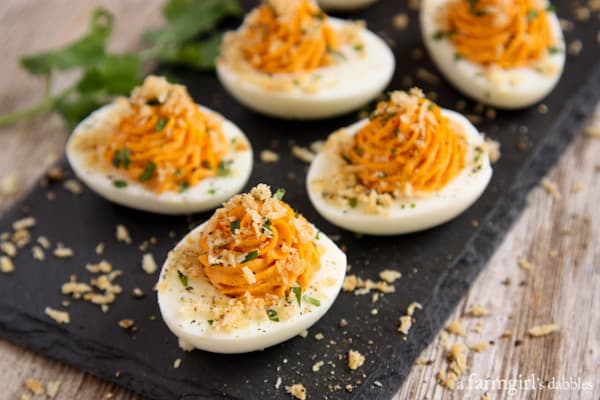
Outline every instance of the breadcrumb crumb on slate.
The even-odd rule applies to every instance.
[[[26,387],[32,394],[37,395],[43,395],[44,393],[44,389],[43,385],[40,381],[30,378],[26,380],[25,385]]]
[[[460,321],[457,319],[455,319],[445,328],[448,333],[453,334],[459,336],[466,336],[466,332]]]
[[[0,256],[0,272],[5,273],[9,273],[14,272],[15,268],[15,266],[13,262],[9,257],[5,256]]]
[[[74,194],[77,195],[81,194],[83,190],[81,185],[77,180],[73,179],[70,179],[66,181],[65,180],[64,185],[65,189]]]
[[[314,365],[313,363],[312,370],[314,372],[318,372],[323,365],[324,365],[324,361],[320,360],[322,361],[317,361]]]
[[[294,384],[290,386],[285,386],[286,392],[292,395],[295,399],[302,400],[306,400],[307,396],[307,392],[306,389],[303,384]]]
[[[384,270],[379,273],[379,277],[384,281],[391,284],[395,282],[396,280],[401,278],[402,274],[398,271],[389,269],[385,269],[387,270]]]
[[[316,158],[316,154],[306,148],[298,146],[297,147],[296,145],[292,147],[292,154],[297,158],[302,161],[306,163],[310,163]]]
[[[37,260],[42,261],[45,259],[45,255],[43,249],[39,246],[33,246],[32,248],[32,252],[33,258]]]
[[[51,318],[56,322],[60,324],[66,324],[70,323],[70,316],[68,312],[64,311],[57,310],[50,307],[46,307],[44,311],[45,314]]]
[[[400,324],[398,328],[398,332],[403,333],[401,334],[407,335],[412,325],[412,319],[409,315],[405,315],[400,317]]]
[[[528,330],[528,334],[532,337],[539,337],[548,335],[553,333],[559,330],[559,329],[558,325],[551,323],[553,324],[545,324],[534,326]]]
[[[278,390],[280,387],[282,382],[282,378],[281,377],[277,377],[276,381],[274,385],[274,388]]]
[[[363,365],[365,361],[365,357],[358,351],[354,350],[349,350],[348,355],[348,366],[351,370],[355,370],[359,368]]]
[[[15,245],[13,243],[9,242],[3,242],[1,243],[0,244],[0,250],[8,256],[11,257],[15,257],[17,253],[17,249]]]
[[[278,154],[273,151],[267,149],[262,151],[261,150],[260,157],[261,161],[265,163],[273,163],[278,162],[280,158]]]
[[[31,217],[27,217],[13,222],[12,225],[13,229],[16,231],[24,229],[30,229],[36,226],[36,222],[35,218]]]
[[[173,364],[173,368],[178,369],[181,365],[182,361],[181,358],[177,358],[174,362]]]
[[[142,262],[142,269],[148,274],[154,274],[157,270],[157,265],[152,254],[148,253],[143,255]]]
[[[116,238],[119,242],[123,242],[127,244],[131,244],[132,242],[131,236],[130,236],[129,232],[125,226],[121,224],[118,224],[116,228]]]
[[[405,13],[398,13],[400,14],[396,14],[393,18],[393,25],[396,30],[405,30],[408,26],[409,22],[409,18],[407,14]]]
[[[501,157],[500,142],[499,142],[488,137],[486,137],[483,146],[485,152],[487,153],[489,158],[492,163],[496,163]]]
[[[98,255],[102,255],[104,251],[105,247],[105,245],[102,241],[100,244],[99,242],[95,249],[95,253]]]
[[[40,236],[37,238],[37,242],[41,245],[40,246],[45,249],[49,249],[51,246],[51,244],[48,238],[44,236]]]
[[[63,245],[59,244],[53,253],[55,257],[60,258],[69,258],[73,257],[74,253],[72,249],[70,248],[64,247]]]
[[[133,319],[123,319],[118,322],[119,327],[123,328],[124,329],[130,329],[134,327],[135,323]]]

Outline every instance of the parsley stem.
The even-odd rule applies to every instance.
[[[45,112],[50,111],[53,107],[56,98],[48,97],[36,105],[31,107],[19,110],[8,114],[0,115],[0,127],[12,124]]]

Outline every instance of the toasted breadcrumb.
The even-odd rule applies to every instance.
[[[73,179],[70,179],[66,181],[65,180],[64,185],[65,189],[74,194],[77,195],[81,194],[83,190],[80,184],[77,180]]]
[[[137,298],[140,298],[144,297],[144,293],[142,289],[135,287],[132,292],[133,296]]]
[[[484,142],[484,143],[483,147],[485,152],[487,153],[489,158],[492,163],[496,163],[501,157],[500,144],[499,142],[487,137]]]
[[[157,270],[157,265],[155,260],[152,254],[148,253],[143,255],[142,260],[142,269],[148,274],[154,274]]]
[[[44,393],[44,389],[43,385],[40,381],[30,378],[26,380],[25,385],[26,387],[32,394],[37,395],[43,395]]]
[[[440,370],[437,375],[438,382],[443,386],[447,388],[448,389],[453,390],[456,388],[456,384],[458,379],[457,375],[453,372],[451,371],[446,375],[445,371]]]
[[[59,390],[62,382],[59,380],[55,380],[57,381],[53,381],[47,382],[46,387],[46,394],[47,394],[49,398],[55,398],[58,393]]]
[[[266,149],[266,150],[261,151],[260,156],[261,161],[265,163],[274,163],[280,160],[278,159],[280,158],[278,154],[270,150]]]
[[[312,152],[306,148],[298,146],[296,146],[296,145],[292,147],[292,154],[297,158],[302,161],[306,163],[310,163],[316,158],[316,154]]]
[[[59,244],[53,253],[55,257],[60,258],[69,258],[73,256],[74,254],[73,250],[70,248],[64,247],[63,245]]]
[[[173,364],[173,368],[178,369],[181,365],[182,361],[181,358],[177,358],[174,362]]]
[[[45,236],[40,236],[37,238],[37,242],[41,245],[40,246],[45,249],[49,249],[51,247],[51,243],[50,242]]]
[[[124,225],[119,224],[116,228],[116,238],[119,242],[123,242],[127,244],[131,244],[132,240],[128,230],[127,229]]]
[[[379,273],[379,277],[384,281],[390,284],[395,282],[396,280],[401,278],[402,274],[399,271],[387,269],[385,270],[384,270]]]
[[[398,332],[403,333],[401,334],[407,335],[412,325],[412,319],[409,315],[405,315],[400,317],[400,324],[398,327]]]
[[[490,399],[487,394],[483,394],[480,399],[481,400],[490,400]]]
[[[60,324],[66,324],[70,323],[70,316],[68,312],[64,311],[57,310],[50,307],[46,307],[44,312],[48,316]]]
[[[481,352],[485,351],[488,347],[488,343],[486,342],[480,342],[470,346],[470,349],[476,352]]]
[[[387,282],[383,281],[375,282],[369,279],[365,280],[353,274],[345,277],[342,287],[344,291],[349,292],[354,292],[355,295],[363,295],[368,293],[372,290],[377,290],[383,293],[393,293],[395,290],[394,286],[389,285]]]
[[[583,44],[581,40],[577,39],[569,43],[567,50],[569,55],[575,56],[579,55],[583,47]]]
[[[33,228],[36,224],[36,222],[35,218],[31,217],[27,217],[13,222],[12,225],[13,229],[16,231],[24,229],[29,229]]]
[[[312,142],[310,146],[311,151],[315,152],[313,153],[318,153],[324,148],[325,144],[325,142],[321,140],[317,140],[317,141]]]
[[[315,340],[320,341],[324,339],[324,334],[320,332],[319,332],[315,334],[314,337]]]
[[[447,356],[450,363],[449,369],[459,375],[466,371],[467,367],[467,348],[465,344],[461,343],[455,343],[451,345],[451,346]]]
[[[533,337],[539,337],[548,335],[555,332],[559,330],[559,329],[558,325],[551,323],[553,324],[546,324],[538,325],[533,327],[528,330],[528,334]]]
[[[521,269],[529,271],[529,270],[533,269],[534,265],[529,261],[523,257],[522,257],[518,259],[518,264]]]
[[[0,192],[2,195],[7,197],[12,196],[17,193],[18,189],[18,179],[16,173],[12,172],[4,176],[0,182]]]
[[[306,389],[303,384],[294,384],[290,386],[285,386],[286,392],[290,394],[295,398],[299,400],[306,400],[307,396],[307,393]]]
[[[461,320],[455,319],[445,328],[448,333],[453,334],[459,336],[466,336],[466,332],[460,321]]]
[[[572,187],[571,190],[572,193],[578,193],[586,190],[587,189],[587,185],[581,182],[575,182]]]
[[[426,83],[433,85],[435,85],[439,84],[440,80],[438,76],[421,67],[419,67],[416,71],[415,76],[419,79]]]
[[[105,245],[102,241],[100,244],[99,242],[95,249],[95,253],[98,255],[102,255],[104,251],[105,247]]]
[[[277,377],[276,381],[274,385],[274,388],[278,390],[280,387],[282,382],[282,378],[281,377]]]
[[[33,246],[32,249],[33,258],[37,260],[42,261],[45,259],[45,255],[43,249],[39,246]]]
[[[320,360],[322,361],[319,361],[314,364],[313,363],[312,370],[314,372],[318,372],[323,365],[324,365],[324,361]]]
[[[363,365],[365,361],[365,357],[358,351],[353,350],[349,350],[348,355],[348,366],[351,370],[355,370],[362,366]]]
[[[394,16],[393,21],[393,25],[396,30],[402,30],[406,29],[409,23],[409,18],[407,14],[405,13],[399,13]]]
[[[9,257],[5,256],[0,256],[0,272],[5,273],[10,273],[14,271],[15,270],[15,266],[11,259]]]
[[[1,243],[0,244],[0,250],[8,256],[11,257],[15,257],[17,253],[17,249],[15,245],[13,243],[9,242],[3,242]]]
[[[472,316],[473,317],[481,317],[485,316],[489,314],[489,311],[484,307],[475,304],[473,305],[472,305],[468,313],[468,315]]]
[[[134,320],[130,319],[123,319],[118,322],[119,327],[123,328],[124,329],[129,329],[133,328],[135,324]]]
[[[407,314],[408,316],[412,316],[413,315],[415,310],[418,309],[422,309],[422,305],[420,303],[416,302],[412,302],[407,308]]]

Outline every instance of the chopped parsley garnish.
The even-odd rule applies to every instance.
[[[273,197],[281,201],[283,198],[286,192],[285,189],[281,188],[278,188],[274,194],[273,193]]]
[[[228,164],[224,161],[221,161],[218,166],[218,170],[217,172],[218,176],[222,176],[221,177],[230,175],[231,173],[231,171]]]
[[[183,286],[187,288],[188,286],[188,277],[180,271],[178,269],[178,277]]]
[[[273,309],[267,309],[266,312],[269,319],[274,322],[278,322],[280,321],[279,318],[277,311]]]
[[[208,191],[209,196],[210,195],[212,195],[216,194],[216,191],[218,191],[214,188],[210,188]]]
[[[315,236],[316,241],[317,240],[320,240],[320,233],[321,233],[318,229]]]
[[[150,106],[156,106],[161,104],[159,100],[156,98],[152,98],[147,101],[146,104]]]
[[[548,48],[548,52],[551,54],[558,54],[562,52],[562,49],[560,47],[556,46],[552,46]]]
[[[158,132],[162,131],[166,126],[169,120],[169,119],[165,117],[161,117],[156,123],[154,127],[154,130]]]
[[[144,182],[150,180],[153,176],[156,169],[156,164],[151,161],[148,161],[146,167],[143,172],[139,175],[138,180],[142,182]]]
[[[315,298],[311,297],[307,295],[304,295],[303,298],[305,301],[314,306],[320,306],[321,304],[319,300]]]
[[[211,320],[207,320],[208,323],[211,327],[213,325],[214,321],[215,320],[209,319]]]
[[[327,47],[327,52],[339,58],[344,61],[347,61],[347,57],[341,52],[330,47]]]
[[[115,167],[119,169],[122,165],[124,169],[128,169],[130,164],[130,153],[128,148],[124,146],[124,148],[115,152],[112,162]]]
[[[364,47],[362,44],[358,44],[353,47],[355,51],[359,52],[363,50],[364,48]]]
[[[452,31],[443,31],[441,30],[436,32],[432,35],[432,39],[436,41],[438,41],[445,38],[449,38],[456,33]]]
[[[351,208],[355,208],[356,207],[358,202],[357,199],[357,198],[352,197],[354,198],[349,198],[348,201],[349,205]]]
[[[536,18],[539,14],[537,10],[529,10],[527,14],[527,20],[530,21]]]
[[[294,286],[296,287],[292,287],[291,289],[294,294],[297,301],[299,307],[301,304],[301,293],[302,289],[301,286]]]
[[[236,231],[240,229],[240,220],[235,220],[231,222],[230,227],[231,233],[235,234]]]
[[[324,12],[320,10],[319,11],[318,13],[314,15],[315,18],[319,20],[324,20],[325,16]]]
[[[128,184],[127,181],[121,180],[114,180],[113,183],[114,186],[118,188],[122,188],[127,187]]]
[[[247,253],[242,263],[245,263],[250,261],[258,257],[259,256],[259,252],[258,250],[254,250],[249,253]]]
[[[185,191],[189,188],[189,184],[187,182],[183,181],[179,183],[179,193],[183,193]]]
[[[411,208],[415,208],[416,206],[416,204],[415,203],[411,203],[410,206]]]
[[[455,61],[458,61],[464,59],[464,56],[463,55],[459,53],[455,53],[454,56]]]
[[[550,4],[546,7],[546,11],[549,12],[556,12],[557,10],[555,6],[551,4]]]
[[[340,157],[348,164],[352,164],[352,160],[344,154],[342,153],[341,152]]]
[[[263,230],[266,231],[272,232],[272,224],[270,219],[267,219],[264,224],[263,226]]]

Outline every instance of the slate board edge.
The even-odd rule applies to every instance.
[[[576,95],[566,102],[555,123],[518,173],[509,191],[502,195],[494,207],[487,215],[485,221],[480,221],[480,228],[447,271],[446,275],[440,279],[430,299],[423,304],[423,313],[415,312],[416,321],[407,340],[400,345],[408,348],[409,359],[394,360],[374,371],[355,392],[354,399],[391,399],[407,376],[414,362],[419,355],[434,338],[473,282],[499,246],[513,224],[522,213],[527,205],[527,195],[556,163],[564,151],[576,136],[581,133],[582,123],[592,114],[597,103],[600,99],[600,61],[593,68],[586,86],[580,88]],[[382,389],[372,384],[375,379],[383,383]],[[427,320],[427,324],[419,324],[419,320]],[[418,336],[420,343],[414,341]],[[504,151],[514,151],[512,148]]]
[[[408,358],[396,359],[393,353],[391,361],[375,370],[356,391],[348,395],[355,399],[391,399],[407,376],[414,361],[421,351],[432,341],[444,322],[487,262],[510,228],[522,212],[526,204],[526,196],[555,163],[564,150],[580,130],[581,123],[589,116],[600,97],[600,61],[594,67],[586,86],[580,89],[574,97],[569,100],[561,111],[556,123],[533,152],[513,183],[510,190],[503,195],[481,224],[478,231],[449,269],[447,274],[439,280],[432,297],[424,302],[425,308],[422,313],[416,315],[417,321],[407,341],[400,344],[410,353]],[[156,399],[175,398],[176,394],[166,390],[165,386],[155,383],[165,380],[158,371],[134,358],[127,358],[98,343],[84,342],[54,323],[23,314],[12,308],[0,304],[0,337],[54,359],[68,364],[102,379],[113,382],[147,397]],[[181,380],[180,386],[194,395],[182,395],[180,399],[195,399],[236,398],[224,393],[207,390],[199,394],[198,386]],[[14,204],[3,216],[17,215],[22,203]],[[119,358],[121,376],[115,377],[115,369],[111,362]],[[382,389],[371,384],[376,379],[383,383]],[[85,360],[81,355],[82,351],[95,357]],[[145,379],[136,379],[143,374]],[[429,321],[425,325],[418,321]],[[140,375],[142,365],[145,371]],[[416,337],[421,338],[417,344]]]

